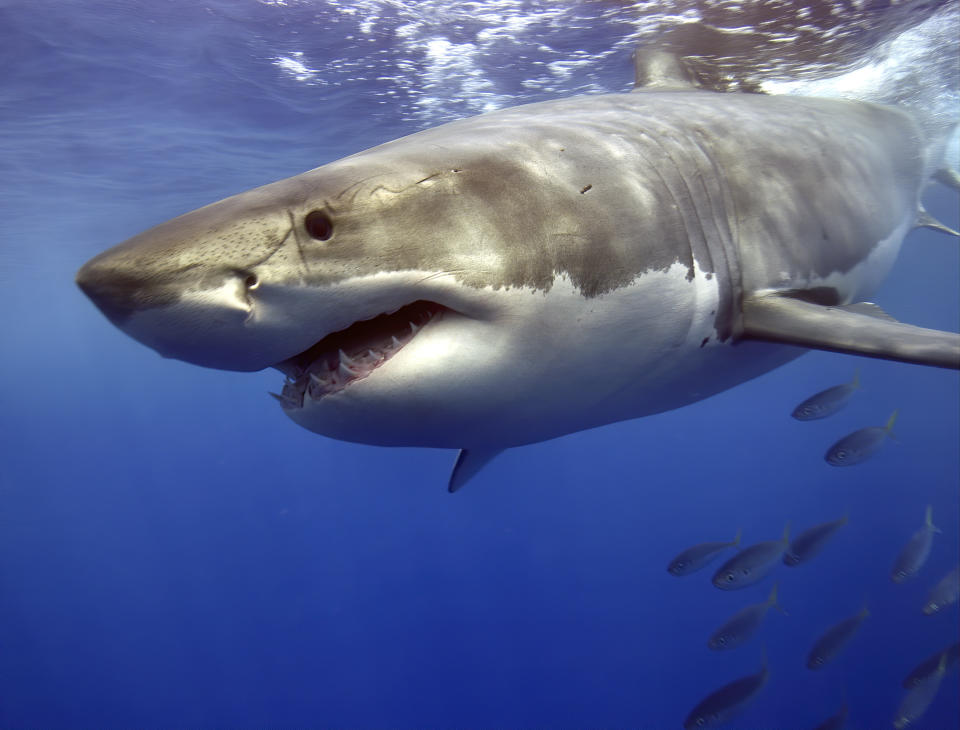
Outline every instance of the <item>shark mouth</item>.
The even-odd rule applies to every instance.
[[[308,349],[274,366],[287,376],[280,395],[270,393],[285,410],[302,409],[307,398],[315,401],[344,389],[354,382],[366,378],[409,343],[421,330],[446,310],[442,305],[426,301],[417,301],[390,313],[385,313],[368,320],[359,321],[342,330],[329,334]]]

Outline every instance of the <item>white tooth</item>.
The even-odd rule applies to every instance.
[[[411,321],[409,323],[412,333],[412,334],[416,334],[418,332],[419,328]]]
[[[367,355],[370,360],[375,362],[379,360],[380,356],[372,351],[373,350],[368,350]]]
[[[402,347],[402,343],[398,340],[396,336],[392,336],[392,343],[396,348],[400,348]]]
[[[271,392],[269,392],[269,395],[276,399],[285,410],[289,410],[297,407],[295,403],[290,399],[284,396]]]
[[[311,382],[321,387],[325,387],[329,385],[329,381],[323,378],[317,373],[311,373],[310,378]]]
[[[355,377],[359,374],[348,367],[341,361],[337,371],[338,375],[345,380],[350,379]]]
[[[347,356],[342,349],[338,351],[341,365],[345,365],[348,367],[356,366],[356,362]]]

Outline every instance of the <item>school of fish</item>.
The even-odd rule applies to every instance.
[[[741,548],[742,529],[738,528],[733,540],[702,542],[683,550],[667,563],[667,572],[680,578],[701,571],[731,549],[737,549],[712,575],[711,584],[719,590],[734,591],[756,584],[771,575],[780,563],[792,568],[807,563],[824,551],[830,541],[851,519],[849,514],[803,529],[791,538],[789,521],[778,538],[753,543]],[[891,723],[896,730],[915,726],[933,702],[946,675],[960,659],[960,643],[954,643],[921,661],[901,682],[904,693]],[[688,713],[683,726],[687,729],[723,726],[746,711],[772,676],[764,648],[761,665],[757,672],[732,680],[707,695]],[[764,601],[746,605],[721,623],[705,641],[712,651],[729,651],[748,643],[759,632],[771,608],[788,617],[789,613],[779,604],[780,581],[776,581]],[[859,610],[828,627],[812,641],[804,665],[811,671],[825,670],[849,645],[854,644],[871,612],[865,601]],[[895,585],[915,578],[922,571],[934,549],[934,537],[942,531],[934,524],[932,504],[926,506],[922,521],[895,556],[888,575]],[[863,427],[839,439],[826,453],[825,460],[834,467],[858,464],[876,453],[890,436],[898,412],[894,411],[884,426]],[[851,381],[825,389],[801,402],[791,413],[799,421],[821,420],[840,412],[860,388],[859,370]],[[934,583],[918,613],[929,616],[943,611],[960,600],[960,563]],[[838,730],[846,726],[850,710],[845,698],[840,709],[817,726],[817,730]]]

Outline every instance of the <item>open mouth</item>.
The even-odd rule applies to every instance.
[[[287,376],[280,395],[271,392],[285,410],[303,408],[305,398],[317,400],[342,390],[354,382],[365,378],[397,353],[434,319],[440,317],[445,309],[442,305],[426,301],[417,301],[389,314],[385,313],[368,320],[356,322],[345,329],[330,334],[306,350],[274,366]]]

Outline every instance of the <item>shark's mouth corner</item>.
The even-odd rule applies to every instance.
[[[328,334],[308,349],[273,366],[287,376],[280,395],[271,392],[285,410],[302,409],[306,399],[315,401],[344,389],[354,382],[365,378],[396,354],[433,320],[442,316],[446,308],[440,304],[421,300],[404,306],[394,312],[381,314],[371,319],[359,321],[342,330]]]

